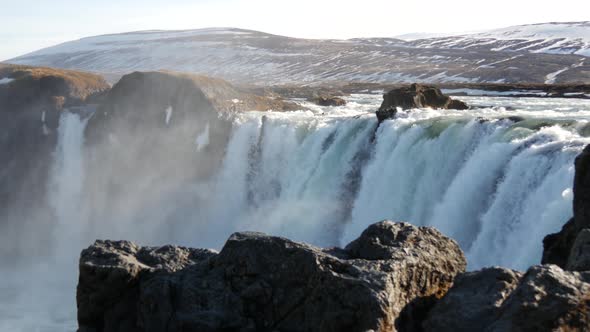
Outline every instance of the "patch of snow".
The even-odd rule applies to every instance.
[[[197,145],[197,151],[201,151],[204,148],[209,144],[209,124],[208,122],[203,132],[196,137],[195,141],[196,147]]]
[[[165,111],[165,124],[168,125],[170,121],[173,111],[173,110],[172,106],[168,106]]]
[[[545,83],[547,84],[551,84],[555,83],[557,76],[566,71],[570,69],[576,68],[582,66],[584,62],[584,60],[583,59],[580,63],[571,65],[571,66],[566,67],[551,73],[547,74],[545,78],[546,78]]]
[[[513,26],[475,34],[468,34],[468,36],[475,37],[487,37],[501,40],[520,39],[536,40],[539,39],[552,39],[561,38],[590,40],[590,22],[572,22],[568,23],[547,23]]]
[[[0,81],[0,85],[7,84],[15,80],[11,78],[1,78]]]

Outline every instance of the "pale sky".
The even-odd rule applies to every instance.
[[[473,31],[504,27],[512,25],[558,21],[579,21],[590,20],[590,0],[491,0],[487,1],[451,0],[367,0],[361,1],[329,0],[325,1],[315,0],[282,1],[278,0],[116,0],[0,0],[0,61],[73,39],[102,34],[153,29],[194,29],[208,27],[236,27],[295,37],[320,38],[389,37],[407,33],[420,32],[440,33]]]

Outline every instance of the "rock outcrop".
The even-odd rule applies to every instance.
[[[308,100],[320,106],[345,106],[347,101],[342,98],[333,96],[315,96],[317,97],[309,98]]]
[[[443,94],[439,88],[433,86],[414,83],[409,86],[404,86],[393,89],[383,95],[384,100],[376,114],[380,122],[384,120],[395,116],[397,108],[405,109],[420,108],[451,109],[463,110],[469,107],[462,101],[453,99]]]
[[[578,233],[570,251],[565,269],[573,271],[590,271],[590,229],[586,228]]]
[[[542,262],[544,264],[555,264],[563,268],[569,267],[568,259],[580,260],[583,253],[571,252],[578,236],[582,236],[577,247],[578,249],[586,243],[587,247],[587,232],[582,232],[585,230],[590,230],[590,198],[590,144],[583,151],[575,160],[575,174],[573,188],[574,199],[573,200],[573,217],[563,227],[560,232],[548,235],[544,238],[543,243],[544,248]],[[575,269],[580,270],[579,261],[576,263],[570,263],[579,266]]]
[[[464,274],[457,277],[454,285],[445,297],[437,303],[429,313],[423,325],[425,331],[567,331],[590,331],[590,272],[573,272],[565,271],[554,265],[532,266],[523,276],[517,272],[502,268],[491,268]]]
[[[493,267],[473,272],[468,272],[457,276],[451,289],[434,307],[429,313],[424,325],[426,331],[436,331],[437,329],[453,331],[481,331],[492,324],[500,308],[509,296],[516,288],[522,277],[522,273],[504,268]]]
[[[177,203],[174,209],[162,209],[155,206],[170,206],[162,200],[173,196],[175,202],[186,202],[183,207],[189,208],[199,204],[198,198],[187,198],[186,184],[210,178],[219,168],[225,154],[233,123],[232,113],[249,110],[282,110],[289,107],[289,103],[279,98],[266,97],[242,90],[223,80],[202,76],[168,72],[134,72],[123,77],[104,97],[100,106],[88,123],[86,130],[86,157],[88,168],[85,187],[94,189],[85,193],[91,196],[85,199],[94,203],[90,218],[102,223],[106,220],[113,220],[113,215],[124,215],[131,205],[136,206],[136,211],[146,211],[145,215],[129,217],[128,222],[150,218],[172,221],[183,217]]]
[[[28,255],[31,244],[43,240],[35,238],[35,234],[45,234],[41,227],[48,226],[48,212],[44,198],[47,190],[46,185],[53,154],[58,139],[57,132],[61,111],[66,108],[83,103],[93,96],[109,89],[109,85],[100,76],[88,73],[57,69],[0,64],[0,130],[0,163],[2,167],[0,174],[0,255],[14,256],[19,254]],[[7,231],[3,227],[11,229]]]
[[[344,248],[323,249],[259,233],[235,233],[230,237],[220,253],[204,250],[167,246],[159,248],[141,248],[129,242],[99,241],[81,253],[80,275],[77,293],[79,331],[395,331],[412,331],[418,318],[423,317],[434,300],[443,296],[451,285],[456,274],[465,270],[465,259],[457,244],[434,229],[384,221],[370,226],[361,236]]]

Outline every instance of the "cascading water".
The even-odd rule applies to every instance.
[[[82,219],[81,210],[85,168],[83,156],[84,132],[88,118],[75,113],[64,112],[60,119],[58,142],[54,157],[54,163],[51,171],[48,200],[55,214],[57,223],[55,231],[58,239],[70,238],[67,248],[59,245],[63,242],[57,240],[56,247],[57,257],[67,259],[65,254],[70,250],[71,242],[79,239],[84,225],[74,221]],[[84,244],[80,241],[79,245]]]
[[[75,301],[75,284],[77,280],[77,256],[72,250],[78,251],[88,240],[80,239],[80,232],[84,225],[80,219],[79,209],[80,205],[79,199],[83,189],[83,175],[84,171],[82,154],[84,139],[84,131],[87,120],[77,114],[64,111],[59,121],[57,146],[53,156],[53,164],[49,173],[47,198],[56,222],[49,233],[38,235],[52,238],[53,250],[44,257],[36,261],[33,257],[29,263],[5,266],[0,265],[4,283],[0,288],[0,331],[75,331],[77,326],[75,319],[76,310]],[[33,242],[28,246],[36,246]]]
[[[134,239],[148,245],[169,242],[191,246],[220,248],[231,232],[246,230],[262,231],[324,246],[345,245],[371,223],[387,218],[435,227],[458,241],[466,253],[470,270],[491,264],[523,269],[540,261],[542,237],[557,230],[571,217],[573,159],[590,140],[585,137],[590,117],[590,102],[585,100],[464,97],[469,104],[487,106],[466,111],[413,110],[399,113],[395,120],[385,121],[378,127],[373,111],[379,107],[380,95],[352,95],[346,107],[322,107],[304,104],[312,110],[286,113],[249,112],[236,115],[223,162],[212,178],[174,188],[165,185],[166,176],[156,176],[147,183],[155,188],[167,188],[160,201],[138,202],[142,197],[125,197],[124,205],[132,209],[167,205],[158,212],[125,210],[126,214],[97,222],[91,220],[93,201],[86,196],[85,177],[89,176],[83,142],[85,121],[75,114],[64,113],[60,121],[58,145],[50,178],[48,199],[56,217],[54,259],[31,270],[34,275],[52,270],[51,278],[33,287],[21,280],[14,286],[22,288],[19,301],[0,302],[0,330],[23,331],[61,331],[74,329],[76,261],[80,250],[95,238]],[[52,323],[24,324],[18,310],[51,313],[40,318]],[[210,142],[208,125],[203,133],[197,133],[195,154]],[[69,298],[66,311],[48,310],[61,296]],[[46,294],[48,301],[35,303],[32,291]],[[183,212],[177,217],[166,215],[182,205]],[[127,216],[140,216],[139,220],[124,221]],[[104,172],[117,172],[104,164]]]

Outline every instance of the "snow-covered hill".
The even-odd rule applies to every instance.
[[[493,51],[523,51],[537,53],[564,54],[576,54],[590,57],[590,22],[568,22],[564,23],[546,23],[516,26],[472,34],[429,38],[415,39],[411,41],[412,45],[418,47],[438,48],[481,49]]]
[[[8,61],[12,63],[78,69],[110,74],[114,77],[135,70],[170,70],[200,73],[224,78],[235,82],[261,84],[311,84],[330,81],[403,82],[590,82],[589,36],[589,22],[573,23],[553,23],[515,27],[474,34],[410,40],[395,38],[359,38],[347,40],[326,40],[300,39],[274,35],[261,32],[231,28],[217,28],[177,31],[144,31],[91,37],[65,43],[37,51]]]

